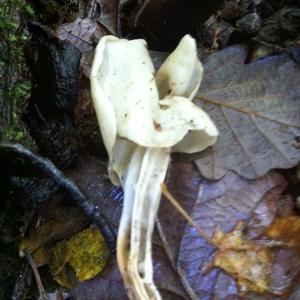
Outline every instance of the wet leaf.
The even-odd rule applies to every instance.
[[[98,229],[90,227],[79,233],[73,237],[68,241],[62,241],[55,246],[52,253],[52,257],[50,261],[50,268],[54,279],[64,287],[72,287],[72,282],[69,273],[73,271],[80,282],[81,281],[85,281],[95,276],[103,269],[107,262],[110,253],[101,234]],[[68,270],[67,267],[71,267],[72,271]]]
[[[280,195],[286,187],[286,183],[282,176],[272,173],[255,180],[245,179],[230,171],[225,177],[218,181],[209,181],[204,179],[193,164],[179,156],[174,156],[167,180],[167,184],[172,194],[189,214],[197,225],[197,229],[189,225],[167,200],[162,200],[158,217],[158,228],[167,254],[189,296],[193,299],[239,299],[241,291],[245,293],[246,299],[255,299],[262,293],[270,299],[283,299],[285,293],[291,292],[292,285],[297,282],[300,264],[300,259],[293,249],[286,246],[274,245],[264,237],[264,232],[276,218],[284,200]],[[198,228],[205,233],[206,238],[200,236]],[[243,231],[237,226],[243,223]],[[284,205],[289,206],[292,202],[288,201]]]
[[[110,222],[117,234],[117,229],[122,210],[123,193],[120,187],[113,186],[107,174],[107,168],[105,164],[99,160],[88,155],[84,155],[79,158],[75,167],[65,172],[67,175],[74,180],[85,195]]]
[[[244,293],[250,291],[257,293],[264,293],[269,291],[272,292],[268,285],[269,285],[269,278],[272,270],[273,256],[272,250],[266,245],[260,245],[246,238],[243,233],[243,223],[240,223],[232,232],[225,234],[221,231],[216,231],[213,237],[213,241],[218,248],[212,266],[220,268],[235,278],[240,289],[240,292]]]
[[[89,18],[82,19],[78,18],[73,22],[69,23],[65,23],[58,26],[56,30],[57,37],[61,40],[70,42],[74,46],[79,49],[82,53],[87,51],[94,50],[95,47],[102,35],[106,34],[97,23],[97,22]]]
[[[299,273],[300,259],[290,247],[265,247],[256,241],[262,238],[267,228],[278,218],[292,213],[293,207],[289,197],[281,197],[281,193],[286,187],[286,182],[281,176],[275,173],[271,173],[262,178],[255,180],[247,180],[231,172],[220,181],[210,181],[203,178],[193,163],[185,160],[176,154],[173,159],[167,179],[167,183],[171,192],[192,217],[195,222],[212,241],[218,228],[223,235],[223,244],[219,240],[219,245],[211,245],[192,227],[187,225],[185,221],[167,201],[162,200],[158,220],[158,225],[161,241],[154,235],[154,274],[156,282],[164,299],[171,300],[198,299],[239,299],[241,289],[250,291],[244,294],[245,299],[257,299],[267,296],[271,299],[280,299],[283,292],[292,293],[294,284]],[[106,167],[97,159],[86,156],[81,158],[75,167],[67,172],[69,176],[75,180],[85,194],[112,222],[116,230],[122,207],[122,190],[112,186],[105,174]],[[65,268],[69,279],[74,286],[70,291],[77,300],[87,299],[91,300],[98,299],[100,294],[102,300],[117,299],[126,299],[126,293],[114,258],[98,275],[84,282],[79,282],[69,267]],[[226,247],[225,240],[233,236],[236,228],[241,221],[244,226],[241,236],[237,234],[235,248]],[[250,266],[255,266],[259,262],[264,266],[265,272],[260,273],[260,280],[252,281]],[[235,260],[229,259],[237,256],[247,264],[239,278],[236,274],[239,270]],[[240,244],[247,245],[249,251],[241,251]],[[253,292],[261,291],[265,287],[265,292],[261,294]]]
[[[52,203],[46,208],[48,213],[46,216],[47,221],[31,231],[21,240],[19,247],[19,251],[22,255],[25,250],[32,254],[37,266],[41,266],[48,263],[51,248],[55,242],[69,238],[86,226],[88,221],[81,211],[77,208],[57,206],[60,201],[56,199],[52,199]]]
[[[122,299],[128,299],[118,268],[116,260],[115,259],[109,263],[99,275],[90,280],[79,283],[72,289],[72,293],[77,300],[82,300],[86,299],[93,300],[98,300],[101,294],[101,300]],[[185,292],[177,273],[172,268],[164,250],[158,241],[156,236],[154,247],[154,274],[156,283],[164,300],[185,300],[189,299]]]
[[[91,279],[84,282],[78,282],[71,291],[72,294],[76,300],[85,300],[87,299],[92,300],[96,300],[101,299],[101,300],[124,299],[124,300],[128,299],[117,265],[116,261],[114,258],[104,269],[99,275]]]
[[[89,156],[85,156],[80,159],[75,167],[67,172],[67,175],[75,181],[84,193],[94,204],[98,206],[102,213],[109,219],[116,230],[116,234],[122,208],[123,193],[121,188],[113,186],[106,174],[106,166],[96,159]],[[72,290],[76,300],[98,300],[100,294],[102,300],[121,299],[127,299],[126,293],[115,259],[111,260],[100,274],[91,279],[84,282],[77,282]],[[172,267],[169,260],[166,255],[158,237],[156,235],[154,249],[154,275],[158,286],[165,300],[183,300],[188,299],[176,271]]]
[[[110,34],[117,35],[118,35],[119,19],[119,0],[96,0],[97,4],[98,2],[100,6],[101,14],[100,12],[99,22],[109,30]]]
[[[290,215],[292,216],[286,216],[279,218],[276,219],[267,229],[265,233],[270,238],[284,242],[287,246],[294,248],[297,253],[300,254],[300,241],[299,237],[300,231],[300,217],[298,216],[294,216]]]
[[[244,64],[247,53],[245,48],[238,46],[228,48],[209,56],[205,62],[204,78],[195,101],[207,111],[218,127],[220,134],[217,142],[212,148],[201,154],[200,158],[196,160],[197,165],[204,176],[211,179],[218,179],[225,175],[228,170],[233,170],[248,178],[254,178],[264,175],[270,170],[276,168],[290,168],[296,165],[300,160],[300,150],[296,146],[296,142],[300,135],[300,127],[299,123],[300,117],[300,68],[285,54],[273,56],[248,64]]]

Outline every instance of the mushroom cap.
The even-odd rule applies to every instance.
[[[116,184],[122,183],[122,177],[136,145],[144,147],[165,148],[173,147],[174,151],[189,153],[201,151],[215,143],[218,132],[213,122],[205,112],[191,101],[198,89],[202,79],[203,67],[197,56],[195,40],[187,34],[182,39],[176,49],[169,56],[160,68],[155,77],[155,71],[144,40],[140,39],[134,40],[119,39],[112,36],[104,36],[97,46],[91,73],[91,88],[93,101],[104,143],[110,158],[110,173],[112,181]]]

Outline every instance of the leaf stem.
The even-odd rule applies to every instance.
[[[162,183],[161,186],[162,193],[163,195],[175,208],[191,226],[195,228],[200,236],[205,239],[208,243],[215,247],[217,247],[217,246],[209,236],[197,225],[185,210],[179,203],[175,198],[170,192],[167,187],[165,183]]]

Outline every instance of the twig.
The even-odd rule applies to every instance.
[[[200,228],[198,226],[189,215],[185,210],[179,203],[172,195],[168,189],[165,183],[161,183],[161,188],[163,196],[168,200],[183,217],[191,226],[195,228],[200,237],[204,238],[208,243],[215,247],[216,245],[212,240],[210,237],[208,237],[206,233]]]
[[[25,254],[28,261],[33,271],[37,284],[39,292],[39,299],[44,300],[48,300],[48,297],[46,293],[40,277],[37,267],[31,255],[28,251],[25,251]]]
[[[100,213],[92,203],[88,201],[84,195],[78,187],[74,181],[64,175],[51,161],[46,158],[41,157],[33,153],[33,152],[22,145],[17,143],[16,144],[8,143],[1,143],[0,148],[10,150],[31,161],[32,165],[37,167],[55,183],[59,186],[66,190],[77,205],[82,208],[87,217],[94,222],[101,232],[104,237],[106,242],[108,246],[113,253],[115,250],[115,244],[116,240],[115,235],[108,221],[104,215]]]

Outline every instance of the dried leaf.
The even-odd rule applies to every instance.
[[[297,253],[300,254],[300,241],[299,237],[300,231],[300,217],[298,216],[283,216],[285,217],[278,218],[268,227],[265,233],[269,238],[275,239],[283,242],[290,247],[294,248]]]
[[[54,243],[60,240],[69,238],[77,232],[87,225],[87,219],[79,209],[70,207],[66,208],[62,207],[57,207],[57,204],[53,205],[53,202],[57,202],[56,199],[52,199],[52,205],[48,205],[47,221],[33,230],[21,240],[19,247],[19,251],[22,255],[25,250],[31,253],[37,266],[41,266],[48,263],[48,260],[50,255],[49,251]]]
[[[101,29],[97,22],[89,18],[82,19],[78,18],[73,22],[69,23],[65,23],[58,26],[56,30],[57,37],[61,40],[70,42],[74,46],[79,49],[82,53],[88,51],[94,50],[95,47],[100,38],[106,33]]]
[[[244,224],[240,223],[232,232],[225,234],[221,231],[216,231],[213,237],[214,242],[218,248],[213,263],[213,267],[218,267],[225,271],[236,279],[241,292],[243,293],[251,291],[257,293],[273,292],[269,287],[269,278],[272,271],[273,254],[270,248],[265,245],[260,245],[246,238],[243,233],[243,228]]]
[[[46,222],[30,232],[20,243],[19,249],[21,254],[25,250],[29,251],[32,255],[37,266],[42,266],[48,263],[51,255],[53,244],[62,240],[71,238],[76,233],[84,228],[88,223],[88,221],[80,209],[68,206],[66,207],[60,205],[61,196],[57,195],[49,202],[47,207]],[[101,212],[108,217],[117,230],[118,221],[121,214],[122,206],[121,208],[122,193],[121,189],[113,186],[105,175],[106,167],[98,160],[89,156],[86,155],[78,157],[77,163],[73,168],[66,171],[66,174],[74,180],[85,194]]]
[[[106,175],[106,166],[96,159],[89,156],[83,156],[78,162],[75,167],[67,171],[67,175],[75,181],[84,193],[101,211],[111,222],[117,232],[118,223],[121,215],[122,207],[123,193],[121,188],[115,187],[111,184],[109,179]],[[72,292],[77,300],[98,300],[100,296],[102,300],[121,299],[127,299],[126,293],[115,259],[107,265],[99,275],[85,282],[77,282],[72,290]],[[177,274],[172,267],[162,247],[156,237],[154,248],[154,276],[164,300],[186,300],[188,298]]]
[[[300,264],[300,259],[292,248],[280,246],[270,247],[263,244],[260,240],[265,230],[276,219],[278,210],[281,206],[280,193],[286,188],[286,182],[279,174],[272,173],[255,180],[247,180],[230,171],[223,179],[216,181],[209,181],[204,179],[193,164],[185,160],[180,156],[174,156],[167,180],[167,184],[172,194],[193,219],[197,226],[209,239],[205,239],[199,235],[199,230],[188,224],[176,210],[166,200],[162,200],[158,218],[158,228],[167,254],[189,296],[193,299],[239,299],[241,290],[249,292],[244,296],[248,299],[256,299],[262,292],[271,299],[281,299],[280,295],[290,292],[293,283],[297,282]],[[241,222],[244,224],[243,234],[237,235],[238,230],[234,231]],[[259,271],[255,277],[252,273],[253,268]],[[220,234],[219,237],[215,234],[217,229]]]
[[[300,160],[300,150],[294,146],[300,135],[300,127],[299,123],[300,117],[300,68],[285,54],[273,56],[248,64],[244,64],[247,53],[245,48],[237,46],[228,48],[209,56],[205,62],[204,78],[195,101],[207,111],[216,124],[220,132],[218,142],[210,149],[201,155],[196,161],[197,165],[204,176],[211,179],[218,179],[225,175],[228,170],[233,170],[248,178],[254,178],[264,175],[270,170],[276,168],[290,168],[296,165]]]
[[[154,241],[154,272],[156,282],[164,299],[173,300],[198,299],[240,299],[240,288],[244,286],[249,290],[256,291],[267,282],[266,288],[267,292],[262,295],[252,292],[244,295],[245,299],[282,299],[274,294],[293,293],[292,285],[297,282],[296,278],[299,272],[300,261],[294,250],[287,247],[270,248],[272,259],[262,259],[269,256],[267,251],[257,241],[276,218],[283,206],[292,206],[292,202],[279,195],[286,187],[286,182],[279,174],[272,173],[260,179],[254,180],[244,179],[231,172],[220,181],[212,182],[204,179],[192,162],[187,162],[177,155],[173,157],[167,183],[172,193],[192,217],[198,226],[212,239],[218,227],[226,237],[230,237],[240,221],[246,225],[242,235],[237,240],[252,247],[254,259],[249,264],[253,266],[260,258],[266,268],[266,272],[262,273],[260,282],[256,281],[249,287],[251,280],[245,280],[251,278],[246,267],[239,282],[235,271],[237,267],[228,257],[233,253],[237,255],[236,248],[232,252],[223,245],[213,246],[200,237],[195,228],[187,225],[185,221],[167,201],[162,200],[159,215],[158,225],[163,244],[163,248],[155,236]],[[95,159],[87,156],[80,160],[74,169],[69,171],[68,175],[76,181],[82,190],[102,211],[117,226],[122,207],[122,191],[118,188],[112,187],[107,178],[103,176],[106,167]],[[100,298],[104,300],[115,299],[127,299],[125,290],[115,261],[111,261],[102,272],[93,278],[84,282],[76,282],[71,294],[78,300],[84,299],[95,300]],[[249,253],[241,251],[241,257],[245,262]],[[218,268],[212,264],[217,256],[219,260],[214,261]],[[267,276],[269,267],[272,276]],[[290,214],[291,208],[284,210]]]
[[[99,22],[108,29],[110,33],[114,35],[118,35],[118,30],[119,24],[118,26],[119,20],[119,0],[96,0],[97,3],[99,3],[101,12],[99,19]]]
[[[91,279],[84,282],[78,282],[71,291],[72,294],[76,300],[100,300],[98,299],[105,300],[121,299],[128,300],[127,296],[117,265],[115,258],[114,260],[109,263],[99,275]]]
[[[183,300],[189,298],[185,291],[185,290],[180,280],[179,275],[172,267],[159,238],[155,232],[154,239],[153,251],[154,271],[154,279],[156,284],[159,289],[162,299],[167,300]]]
[[[95,276],[103,269],[107,262],[109,255],[109,251],[102,236],[97,228],[90,227],[79,233],[73,237],[68,241],[64,241],[59,243],[54,247],[51,260],[49,265],[54,279],[64,287],[72,287],[72,280],[69,275],[68,266],[70,266],[75,273],[79,281],[85,281]]]
[[[75,167],[66,171],[66,175],[74,180],[85,195],[99,210],[110,222],[115,229],[116,235],[117,233],[118,223],[122,212],[123,190],[119,187],[113,186],[107,175],[107,167],[100,160],[87,155],[78,158],[78,159]]]
[[[78,283],[72,290],[72,294],[76,300],[83,300],[87,299],[92,300],[98,300],[101,294],[101,300],[122,299],[128,299],[118,268],[116,260],[112,260],[99,275],[92,279],[85,282]],[[154,274],[156,283],[164,300],[185,300],[189,299],[184,290],[181,284],[177,274],[172,268],[161,245],[155,243],[153,257],[154,255]]]

